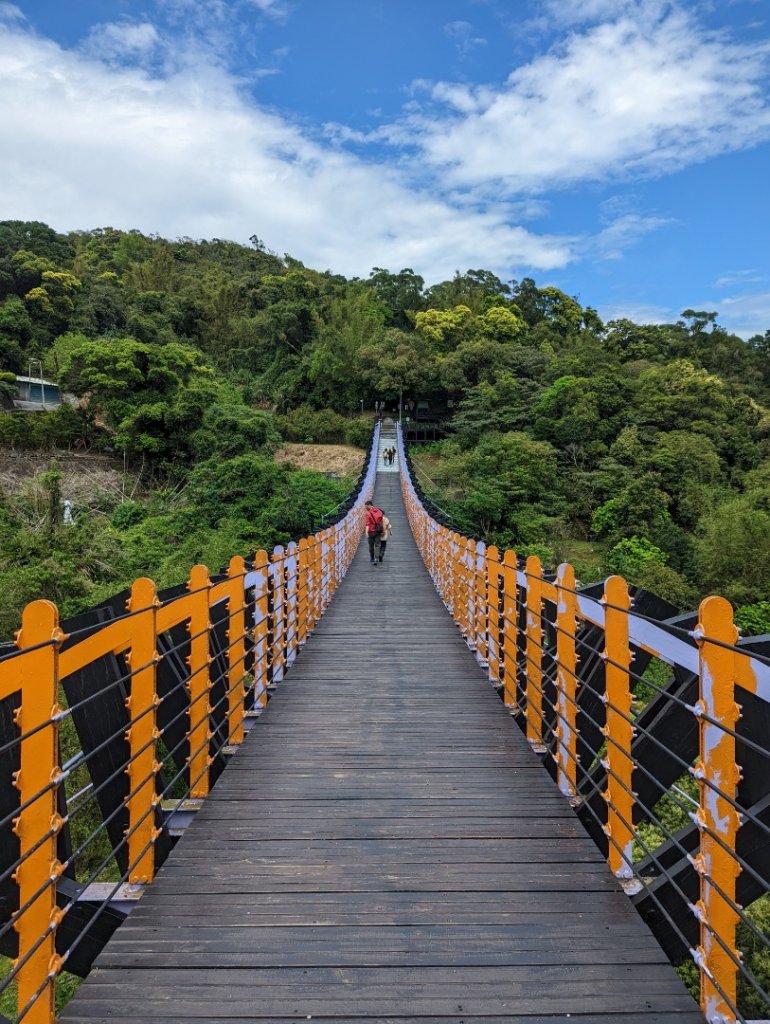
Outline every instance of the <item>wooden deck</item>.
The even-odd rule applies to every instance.
[[[324,619],[143,900],[112,939],[61,1020],[127,1022],[338,1021],[513,1024],[703,1024],[700,1013],[564,800],[489,686],[436,595],[409,533],[396,475],[381,474],[376,495],[395,525],[384,565],[372,568],[364,544]]]

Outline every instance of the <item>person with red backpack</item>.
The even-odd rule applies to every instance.
[[[372,565],[377,565],[378,558],[375,550],[375,546],[381,539],[383,531],[383,513],[370,499],[365,502],[365,526],[370,557],[370,561]]]

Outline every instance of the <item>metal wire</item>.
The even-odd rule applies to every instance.
[[[472,631],[475,640],[478,632],[477,611],[475,595],[467,592],[465,581],[461,585],[467,596],[467,600],[463,599],[464,595],[461,594],[461,604],[464,609],[466,603],[473,606],[466,611],[458,624],[464,623],[468,619],[472,619],[474,623]],[[747,869],[752,876],[765,888],[768,883],[758,875],[746,862],[727,846],[721,837],[706,827],[702,830],[713,836],[720,845],[743,866]],[[597,651],[578,637],[562,630],[567,635],[595,655],[602,656],[603,662],[615,665],[628,674],[638,679],[642,678],[627,666],[621,665],[601,652]],[[652,810],[637,799],[636,803],[663,832],[685,855],[689,856],[688,852],[674,836],[663,825]],[[738,912],[740,917],[765,946],[770,946],[768,941],[746,916],[740,913],[740,908],[725,894],[720,891],[719,887],[710,878],[709,881],[720,894]],[[762,998],[768,1001],[768,996],[761,988],[741,964],[737,963],[731,950],[724,944],[719,936],[715,936],[717,941],[732,958],[747,979]],[[624,713],[611,702],[607,705],[643,734],[648,735],[669,754],[672,753],[646,729],[639,727],[634,720]],[[564,750],[575,763],[578,771],[584,774],[586,780],[595,793],[603,796],[598,786],[579,763],[569,748],[565,745],[560,745],[560,749]],[[499,670],[503,680],[508,679],[518,686],[518,679],[513,679],[506,669],[503,653],[500,649],[498,638],[497,643],[497,657]],[[538,715],[545,727],[546,737],[553,738],[556,728],[547,721],[545,711],[541,711],[536,705],[528,705]],[[690,945],[675,925],[654,893],[645,886],[646,889],[655,900],[661,911],[669,921],[670,925],[676,929],[686,949]],[[583,708],[560,687],[558,693],[564,693],[568,700],[596,726],[600,727],[598,722]],[[516,661],[523,655],[524,659],[534,665],[538,670],[543,671],[542,665],[534,661],[529,655],[525,648],[523,652],[518,644],[515,655]],[[643,765],[635,764],[634,767],[639,769],[652,780],[664,795],[667,791],[658,779],[657,779]],[[580,683],[607,703],[606,694],[601,694],[587,683],[579,679],[577,673],[570,670],[570,674]],[[605,770],[633,797],[633,794],[613,770],[609,761],[605,766]],[[530,636],[526,639],[532,640],[541,651],[555,659],[555,655],[546,644],[539,643],[535,638]],[[558,624],[546,619],[540,610],[532,609],[546,626],[553,626],[558,630],[562,628]],[[556,721],[564,721],[564,716],[556,703],[552,701],[550,705]],[[686,898],[674,881],[659,864],[659,867],[669,882],[682,898]],[[735,804],[736,808],[744,815],[761,826],[762,824],[752,813]],[[681,805],[676,797],[669,794],[670,798],[679,809],[690,818],[690,811]],[[654,859],[654,855],[638,835],[637,842],[646,852],[650,856]],[[623,750],[612,736],[608,734],[607,739],[627,757],[627,752]],[[540,698],[545,701],[545,694],[543,685],[534,684]],[[544,678],[552,684],[556,685],[547,668],[544,672]],[[518,628],[518,618],[515,624],[511,622],[510,618],[503,613],[504,621],[516,625],[517,633],[521,636],[521,632]],[[672,695],[667,693],[654,684],[650,684],[661,694],[671,699]],[[586,803],[587,808],[591,813],[601,827],[601,821],[591,807]],[[691,766],[677,756],[677,760],[681,762],[687,772],[691,772]],[[731,1002],[725,994],[713,980],[712,982],[726,1001]],[[692,708],[683,701],[679,700],[678,702],[692,714]],[[628,862],[627,858],[616,842],[612,844],[617,847],[622,858]],[[734,733],[736,739],[740,742],[744,742],[744,738]],[[492,621],[494,617],[487,612],[487,622]],[[626,822],[626,826],[635,834],[636,830]],[[767,750],[758,748],[766,756],[770,756]],[[712,786],[714,790],[724,796],[717,787]],[[556,761],[555,754],[551,752],[552,759]],[[731,648],[739,653],[744,653],[735,648]],[[711,716],[700,716],[707,720]],[[716,726],[721,726],[721,723],[713,722]],[[726,728],[725,732],[729,733],[733,731]],[[519,665],[517,674],[522,671]],[[747,746],[753,746],[750,740]],[[530,678],[529,685],[534,682]],[[646,684],[649,680],[641,680]],[[629,865],[633,871],[633,864]],[[647,618],[642,615],[638,618]],[[594,756],[599,756],[597,751]],[[618,609],[623,611],[627,609]]]
[[[729,854],[743,870],[752,875],[762,888],[767,889],[769,880],[758,874],[744,858],[724,842],[721,836],[704,823],[698,822],[696,826],[699,832],[704,833],[715,840],[725,852]],[[641,808],[646,814],[677,847],[685,856],[689,857],[689,851],[677,840],[675,835],[657,818],[652,810],[630,790],[613,771],[605,766],[605,772],[612,775],[619,783],[634,799],[635,805]],[[676,796],[671,793],[676,787],[665,787],[645,765],[634,759],[633,769],[640,771],[656,785],[663,796],[667,796],[688,819],[692,820],[692,813],[690,809],[681,804]],[[770,829],[748,810],[733,804],[735,809],[754,824],[762,828],[770,835]],[[585,709],[581,709],[578,703],[565,693],[564,696],[598,728],[599,724]],[[610,733],[605,738],[626,756],[626,751],[621,748]],[[732,804],[730,797],[716,788],[716,793]],[[729,896],[721,892],[717,884],[713,884],[727,902],[732,902]],[[761,935],[763,943],[770,949],[770,938]],[[733,904],[743,921],[744,917],[740,912],[743,908]],[[557,717],[563,718],[557,708],[553,706]],[[749,927],[755,927],[748,920]],[[599,752],[593,751],[595,758]]]
[[[656,893],[645,883],[644,878],[633,872],[642,886],[685,949],[690,949],[689,941],[671,916],[667,909]],[[711,982],[736,1015],[741,1024],[746,1024],[745,1019],[712,976]],[[630,862],[618,843],[611,835],[607,835],[608,842],[612,844],[618,852],[620,856],[630,867],[634,871],[634,865]],[[604,824],[589,803],[582,803],[582,807],[589,812],[599,827],[603,829]],[[670,877],[665,869],[661,869],[662,875],[669,881],[689,907],[689,901]],[[636,841],[644,850],[648,856],[654,856],[642,839],[637,836]],[[595,793],[601,794],[597,785],[592,783]]]
[[[124,873],[108,897],[103,901],[90,920],[88,926],[84,928],[64,956],[65,962],[90,928],[95,920],[108,904],[113,895],[155,841],[151,839]],[[143,813],[136,823],[114,847],[111,851],[93,871],[85,886],[92,883],[149,815],[156,813],[156,807],[152,804],[149,809]],[[102,823],[80,847],[72,852],[63,866],[64,869],[74,861],[106,827],[109,821],[126,808],[122,803]],[[46,890],[51,884],[55,884],[55,879],[46,879],[45,883],[37,891],[12,917],[0,931],[0,936],[4,935],[26,911]],[[10,984],[24,965],[54,928],[52,924],[41,936],[22,960],[16,964],[13,974],[9,976],[6,984]],[[128,799],[144,787],[156,774],[153,769],[128,795]],[[190,753],[189,763],[195,755],[204,749],[209,743],[208,735],[200,746]],[[188,794],[196,783],[209,768],[207,764],[186,789]],[[187,769],[187,764],[168,783],[166,789],[175,783]],[[31,1006],[45,987],[47,980],[30,1000]],[[78,901],[72,899],[62,910],[64,914]],[[212,711],[228,697],[227,693],[213,706]],[[228,721],[235,708],[224,717]],[[18,1020],[29,1010],[27,1005]],[[224,741],[216,752],[221,751]],[[187,742],[188,736],[181,742]],[[2,985],[0,991],[7,986]],[[200,695],[206,695],[207,691]]]
[[[56,639],[52,638],[27,647],[20,648],[8,652],[0,656],[0,665],[6,662],[14,659],[22,655],[53,646],[58,645],[62,642],[61,639]]]
[[[254,630],[266,620],[271,620],[277,635],[273,637],[273,664],[284,665],[288,659],[295,660],[300,648],[298,612],[304,607],[309,620],[306,624],[307,632],[311,630],[316,620],[316,612],[322,613],[328,603],[330,585],[344,573],[350,561],[343,553],[343,542],[348,530],[344,527],[334,530],[328,563],[322,551],[309,564],[305,581],[298,574],[278,583],[274,573],[267,572],[273,586],[273,600],[278,595],[279,600],[272,610],[250,624],[249,630]],[[210,746],[211,715],[225,702],[229,703],[235,690],[240,686],[244,686],[244,694],[253,691],[259,697],[259,691],[270,671],[270,656],[265,652],[261,655],[256,655],[253,644],[233,664],[229,662],[189,704],[163,728],[161,735],[184,714],[189,714],[191,708],[201,699],[210,695],[211,687],[221,682],[248,658],[254,656],[267,661],[248,687],[245,676],[233,684],[226,683],[223,695],[209,709],[209,714],[195,726],[196,730],[205,726],[207,736],[196,749],[190,752],[185,765],[166,785],[165,792],[179,780],[198,753]],[[7,817],[6,824],[47,792],[63,783],[98,751],[125,732],[126,728],[154,710],[153,705],[129,720],[127,724],[87,754],[80,753],[55,780]],[[18,737],[0,749],[0,753],[17,745],[30,736],[62,719],[113,689],[124,684],[139,672],[141,668],[127,673],[92,695],[67,708],[63,713]],[[117,890],[154,842],[150,840],[117,882],[110,894],[95,911],[87,928],[81,932],[63,958],[65,962]],[[73,813],[78,813],[139,754],[156,742],[154,737],[95,788],[91,785],[80,790],[76,797],[92,789],[89,797],[62,820],[66,823]],[[156,812],[154,803],[126,833],[91,875],[91,881],[97,877],[149,814]],[[97,836],[105,831],[111,819],[126,808],[123,803],[103,821],[97,830],[68,856],[64,869],[79,856]],[[17,965],[0,989],[4,990],[14,979],[55,927],[52,923]],[[21,907],[0,933],[4,934],[56,879],[47,879],[42,887]],[[91,634],[113,622],[128,618],[149,609],[135,609],[104,624],[95,623],[72,633],[70,637]],[[209,622],[205,629],[161,653],[161,659],[169,657],[198,637],[214,629],[218,623]],[[55,975],[51,972],[17,1017],[20,1022]],[[0,662],[52,645],[58,641],[51,640],[32,647],[12,652],[0,658]],[[196,674],[209,666],[203,665],[175,685],[164,696],[164,700],[182,687],[187,687]],[[248,633],[216,653],[216,658],[224,658],[235,644],[252,639]],[[129,799],[155,777],[157,773],[155,768],[128,795]],[[239,709],[240,703],[228,709],[216,729],[220,729]],[[170,599],[169,604],[182,597],[209,590],[218,583],[212,584]],[[273,566],[283,563],[291,556],[284,551],[278,557],[273,553]],[[187,794],[209,768],[208,762],[187,788]],[[248,613],[251,608],[255,608],[259,599],[255,593],[253,600],[245,603],[243,610]],[[52,830],[37,842],[32,852],[59,831]],[[181,744],[189,742],[189,733],[167,754],[171,757]],[[226,736],[214,749],[218,755],[229,740]],[[62,913],[66,913],[74,903],[74,899],[63,908]],[[246,570],[240,577],[252,570]]]

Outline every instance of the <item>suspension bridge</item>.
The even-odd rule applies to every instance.
[[[148,579],[96,614],[60,627],[54,606],[38,601],[27,607],[15,650],[0,660],[3,951],[15,961],[6,984],[17,986],[16,1020],[54,1020],[57,978],[64,969],[88,977],[57,1018],[62,1021],[370,1021],[671,1024],[742,1021],[736,985],[748,972],[737,950],[737,925],[751,926],[742,907],[767,892],[769,671],[762,640],[738,645],[727,602],[708,598],[696,616],[673,618],[648,594],[631,599],[622,579],[580,588],[567,565],[550,578],[533,557],[525,561],[458,534],[429,513],[399,437],[379,429],[357,493],[335,523],[284,548],[231,562],[225,574],[194,568],[187,586],[158,596]],[[372,567],[362,537],[363,501],[371,494],[393,523],[392,539],[382,563]],[[672,678],[641,710],[632,692],[652,656],[673,665]],[[655,809],[662,796],[682,805],[685,825],[667,833]],[[700,976],[700,1006],[686,989],[671,962],[690,961]],[[72,725],[83,750],[61,766],[57,733]],[[100,811],[92,836],[74,829],[79,810]],[[700,799],[676,783],[687,773],[699,783]],[[641,824],[661,827],[663,842],[655,847]],[[381,457],[391,444],[400,450],[392,468]]]

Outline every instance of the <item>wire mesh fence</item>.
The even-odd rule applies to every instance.
[[[505,704],[607,858],[608,865],[697,996],[707,1021],[716,1024],[770,1017],[770,651],[766,637],[740,642],[730,604],[718,596],[707,597],[692,616],[655,617],[655,598],[630,588],[620,576],[609,577],[602,586],[578,587],[571,565],[561,564],[554,575],[544,573],[538,557],[521,558],[460,534],[429,512],[399,436],[403,492],[413,533],[440,595]]]
[[[278,685],[331,600],[355,553],[363,529],[364,503],[373,487],[378,436],[376,427],[368,461],[351,501],[319,532],[247,559],[237,556],[213,579],[204,565],[194,566],[186,585],[159,595],[151,579],[137,579],[128,595],[115,600],[112,618],[63,629],[56,606],[47,601],[33,601],[24,611],[15,649],[0,661],[0,952],[10,960],[0,987],[1,1012],[15,1020],[46,1024],[55,1018],[57,981],[65,970],[84,977],[99,951],[172,850],[181,818],[194,813]]]

